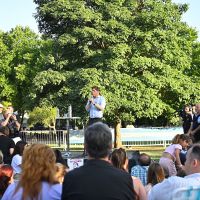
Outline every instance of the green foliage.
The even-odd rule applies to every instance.
[[[29,126],[31,127],[36,124],[38,124],[36,123],[42,124],[47,127],[50,127],[55,126],[56,114],[56,108],[50,107],[51,106],[47,107],[46,106],[42,107],[35,107],[32,112],[29,113],[29,117],[28,122]]]
[[[37,104],[33,100],[31,94],[32,89],[33,85],[33,79],[41,69],[50,68],[53,62],[51,54],[52,44],[51,40],[44,40],[41,38],[27,27],[24,28],[18,25],[17,27],[6,33],[1,32],[0,37],[0,61],[1,67],[0,71],[1,73],[0,77],[1,85],[0,96],[1,100],[10,101],[18,111],[20,115],[23,115],[25,110],[30,110]]]
[[[41,31],[45,36],[53,39],[55,41],[52,58],[52,66],[46,65],[33,81],[34,87],[34,94],[38,97],[38,102],[45,101],[64,109],[70,104],[72,104],[75,115],[85,117],[84,105],[89,94],[90,89],[92,85],[97,85],[101,87],[102,93],[105,97],[107,101],[105,112],[106,121],[112,121],[120,119],[134,122],[137,119],[145,119],[154,120],[161,117],[166,120],[166,124],[175,123],[176,119],[171,117],[183,104],[197,102],[200,96],[197,82],[199,81],[188,75],[188,71],[191,67],[194,42],[197,40],[197,33],[185,23],[181,22],[181,16],[187,9],[187,5],[177,5],[171,2],[171,0],[166,1],[160,0],[148,0],[144,1],[126,0],[109,1],[107,0],[54,0],[50,1],[42,0],[33,1],[38,5],[36,17]]]

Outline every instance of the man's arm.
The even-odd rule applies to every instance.
[[[91,107],[91,102],[89,98],[88,101],[85,107],[86,110],[89,111]]]
[[[7,116],[7,118],[3,121],[1,122],[1,126],[7,126],[8,123],[10,118],[10,117],[13,115],[9,113]]]
[[[197,128],[192,131],[191,130],[191,135],[193,135],[200,130],[200,124]]]
[[[105,99],[102,95],[101,98],[101,100],[99,104],[95,103],[92,104],[99,110],[103,111],[105,109],[106,101],[105,103]]]
[[[12,115],[12,119],[14,120],[17,130],[21,129],[20,128],[20,124],[17,120],[16,115]]]

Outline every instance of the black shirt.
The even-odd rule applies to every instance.
[[[2,135],[0,135],[0,150],[2,151],[3,155],[3,160],[5,164],[11,164],[11,158],[12,160],[10,153],[10,148],[14,148],[15,146],[15,144],[13,140],[6,136]]]

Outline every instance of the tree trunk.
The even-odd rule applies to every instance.
[[[122,147],[121,134],[120,130],[121,126],[121,120],[120,119],[116,121],[114,129],[114,148],[118,148]]]

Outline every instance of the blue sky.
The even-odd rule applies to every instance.
[[[29,26],[33,31],[38,32],[37,24],[32,14],[36,12],[35,7],[37,6],[34,4],[32,0],[0,0],[0,29],[4,31],[9,31],[10,29],[15,27],[16,25]],[[200,1],[198,0],[173,0],[173,2],[180,3],[189,3],[190,8],[189,9],[184,15],[183,17],[183,21],[185,21],[191,26],[197,29],[199,34],[199,41],[200,39]]]

